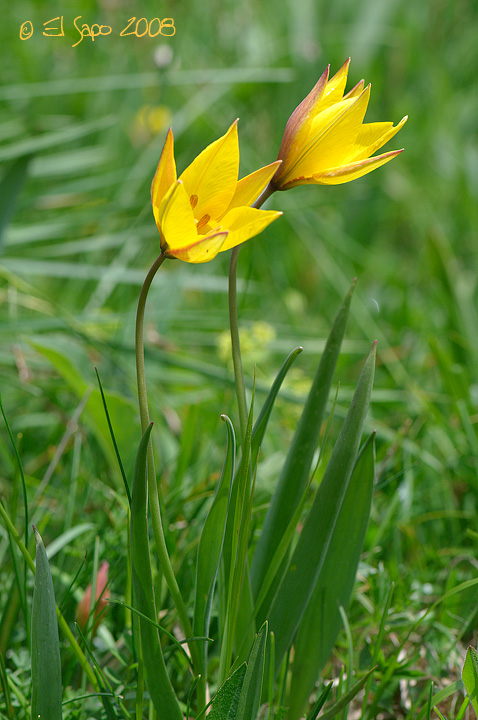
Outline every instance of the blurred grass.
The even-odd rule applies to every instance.
[[[275,159],[286,119],[330,61],[333,73],[350,56],[349,88],[362,77],[373,86],[367,121],[410,119],[388,149],[405,146],[405,152],[389,165],[356,182],[344,186],[301,188],[274,196],[270,206],[284,211],[284,218],[241,249],[240,321],[249,334],[258,319],[272,326],[276,335],[263,346],[257,369],[258,386],[272,378],[288,351],[300,343],[305,348],[286,384],[262,450],[253,523],[261,520],[283,450],[299,413],[293,397],[303,397],[338,305],[355,275],[358,282],[337,379],[342,382],[336,412],[342,414],[368,343],[378,338],[378,365],[369,428],[376,427],[379,474],[357,597],[349,618],[360,639],[355,650],[366,656],[390,582],[396,582],[390,625],[398,634],[415,612],[449,587],[476,574],[476,542],[465,534],[476,521],[478,481],[478,349],[476,332],[478,189],[478,94],[476,85],[478,6],[465,0],[447,3],[442,0],[354,0],[242,3],[190,0],[182,5],[80,0],[73,8],[25,0],[3,7],[0,106],[0,175],[5,175],[14,162],[29,155],[28,175],[5,235],[0,263],[0,387],[4,405],[18,441],[32,498],[60,446],[62,451],[36,509],[47,514],[42,534],[52,538],[79,522],[92,522],[110,561],[124,535],[119,503],[120,476],[91,430],[87,414],[74,417],[84,387],[96,387],[93,366],[98,366],[105,390],[134,402],[133,331],[135,305],[144,274],[158,252],[158,237],[149,207],[149,187],[168,125],[174,129],[178,170],[240,116],[241,176]],[[219,355],[218,342],[227,324],[226,278],[228,258],[197,267],[168,263],[154,283],[147,315],[152,414],[162,430],[155,433],[170,522],[169,539],[184,586],[193,580],[191,545],[184,527],[198,527],[221,462],[219,413],[236,414],[229,364]],[[458,660],[447,653],[454,639],[473,632],[475,600],[470,594],[441,609],[425,650],[428,665],[416,660],[415,670],[438,677]],[[36,349],[34,343],[61,341],[83,357],[76,393]],[[174,17],[176,33],[172,38],[117,37],[132,15],[151,17]],[[0,435],[0,488],[22,518],[8,438]],[[112,35],[70,47],[78,40],[72,18],[112,25]],[[70,545],[62,582],[65,592],[85,548]],[[42,37],[42,23],[63,13],[66,37]],[[30,41],[18,39],[20,24],[28,18],[36,29]],[[250,379],[257,359],[252,351],[244,361]],[[111,612],[111,629],[120,632],[121,612]],[[0,557],[8,573],[7,547],[1,535]],[[62,514],[66,486],[74,496]],[[123,587],[119,568],[111,586]],[[72,418],[71,435],[60,445]],[[7,584],[0,603],[5,608]]]

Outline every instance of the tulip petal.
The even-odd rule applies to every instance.
[[[176,181],[177,177],[174,155],[174,139],[171,127],[168,132],[158,164],[157,169],[152,182],[151,189],[151,198],[153,206],[159,207],[159,206],[167,191]]]
[[[170,248],[166,254],[167,256],[176,258],[186,262],[198,264],[210,261],[223,249],[224,242],[228,236],[228,232],[224,231],[207,236],[196,236],[196,241],[187,246],[183,246],[178,248]]]
[[[297,107],[290,116],[286,125],[278,155],[278,159],[289,158],[294,148],[302,144],[303,140],[308,134],[308,126],[309,118],[313,117],[313,108],[319,102],[322,97],[326,87],[329,73],[329,66],[327,66],[319,80],[307,96]],[[280,175],[287,172],[283,164]]]
[[[159,209],[157,223],[161,238],[161,249],[166,254],[172,247],[176,251],[178,248],[187,247],[198,239],[194,218],[189,199],[182,182],[179,179],[170,189],[163,200]]]
[[[267,185],[276,172],[282,161],[276,161],[263,167],[240,180],[237,184],[235,193],[227,210],[228,212],[236,207],[243,206],[251,206]]]
[[[313,177],[309,182],[320,184],[341,184],[361,177],[366,174],[383,165],[401,153],[403,149],[393,151],[374,157],[363,160],[359,162],[355,162],[341,167],[329,169],[321,174]]]
[[[239,150],[236,120],[230,127],[226,134],[211,144],[199,154],[180,176],[194,211],[194,216],[198,221],[206,214],[213,218],[221,216],[227,209],[235,191],[239,169]]]
[[[222,224],[230,231],[220,251],[224,251],[240,244],[260,233],[266,227],[281,215],[281,212],[260,210],[249,207],[236,207],[226,213],[222,220]]]
[[[343,96],[343,99],[346,99],[359,96],[363,91],[365,84],[365,82],[362,78],[350,91]]]
[[[351,153],[367,108],[370,92],[369,85],[358,98],[342,100],[320,114],[314,121],[314,127],[311,133],[312,139],[304,149],[299,159],[301,174],[308,176],[321,172],[331,167],[336,167],[342,164]]]
[[[370,156],[395,136],[408,119],[408,116],[406,116],[395,126],[390,122],[364,124],[360,129],[351,155],[347,158],[347,162],[362,160]]]
[[[328,82],[320,102],[315,106],[314,111],[318,113],[330,107],[341,100],[342,100],[347,80],[348,71],[350,63],[350,59],[349,57],[339,70]]]

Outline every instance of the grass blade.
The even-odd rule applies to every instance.
[[[108,426],[113,444],[119,467],[122,477],[130,508],[131,508],[131,493],[122,461],[120,455],[109,413],[105,396],[99,375],[97,368],[95,368],[102,401],[107,421]]]
[[[4,702],[8,720],[14,720],[14,712],[8,680],[6,668],[3,653],[0,652],[0,680],[3,691]]]
[[[62,720],[62,693],[59,636],[53,583],[46,553],[42,540],[38,532],[34,526],[36,545],[36,559],[35,580],[32,611],[32,652],[31,656],[32,676],[32,718],[41,718],[47,720]]]
[[[326,701],[332,687],[333,683],[331,680],[324,689],[315,704],[311,711],[307,717],[307,720],[316,720],[319,713]]]
[[[0,254],[3,248],[3,239],[4,231],[13,216],[17,201],[27,176],[28,167],[31,157],[30,155],[24,155],[16,160],[6,172],[0,182]]]
[[[88,122],[83,122],[68,126],[51,132],[47,132],[0,147],[0,161],[16,158],[30,154],[49,148],[55,148],[62,143],[70,143],[81,138],[109,128],[116,123],[116,117],[108,116]]]
[[[320,720],[332,720],[348,705],[364,686],[371,675],[375,671],[376,667],[373,667],[361,678],[341,697],[339,701],[334,704],[330,709],[321,716]]]

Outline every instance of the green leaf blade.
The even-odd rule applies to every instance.
[[[148,618],[156,621],[157,617],[150,554],[147,517],[147,450],[152,428],[150,423],[142,438],[137,453],[133,479],[131,514],[131,553],[133,588],[136,608]],[[147,682],[151,698],[159,717],[169,720],[183,720],[183,715],[167,672],[158,632],[158,629],[140,617],[140,636]]]
[[[226,416],[222,416],[226,423],[227,433],[227,443],[226,454],[221,475],[214,499],[204,524],[199,544],[197,557],[195,603],[193,627],[194,636],[207,636],[209,632],[209,623],[214,587],[218,571],[224,539],[231,488],[234,474],[235,456],[235,435],[231,420]],[[206,643],[204,649],[204,655],[208,652]],[[203,661],[206,666],[206,656]]]
[[[336,365],[338,359],[348,317],[354,282],[340,308],[329,336],[317,370],[301,417],[267,513],[256,548],[251,569],[251,578],[254,597],[257,598],[264,578],[278,544],[289,523],[291,518],[305,491],[312,462],[317,447],[320,430],[326,407]]]
[[[259,708],[261,696],[264,671],[265,655],[267,636],[267,621],[261,627],[256,637],[249,657],[246,671],[241,691],[237,713],[237,720],[256,720],[257,715]]]
[[[210,712],[207,716],[208,720],[237,720],[237,712],[247,666],[244,662],[232,675],[228,677],[219,689],[212,703],[212,707]]]
[[[31,658],[32,674],[32,718],[44,720],[62,720],[62,689],[59,638],[54,590],[47,555],[40,535],[34,526],[36,545],[36,559],[35,580],[32,611],[32,654]]]
[[[310,511],[306,519],[293,554],[271,606],[269,614],[270,626],[276,637],[276,671],[280,666],[283,658],[293,639],[303,615],[309,602],[326,557],[356,459],[360,441],[369,405],[374,375],[376,342],[371,351],[364,365],[349,409]]]
[[[478,717],[478,652],[471,646],[469,646],[466,655],[465,661],[462,672],[462,679],[467,694]]]
[[[325,559],[311,598],[300,624],[294,644],[294,659],[289,700],[289,720],[300,718],[316,681],[329,657],[342,624],[338,606],[348,607],[371,509],[375,470],[374,434],[365,443],[356,461]]]

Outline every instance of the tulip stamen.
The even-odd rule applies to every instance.
[[[198,232],[207,225],[211,217],[209,214],[204,214],[198,222],[196,228]]]

